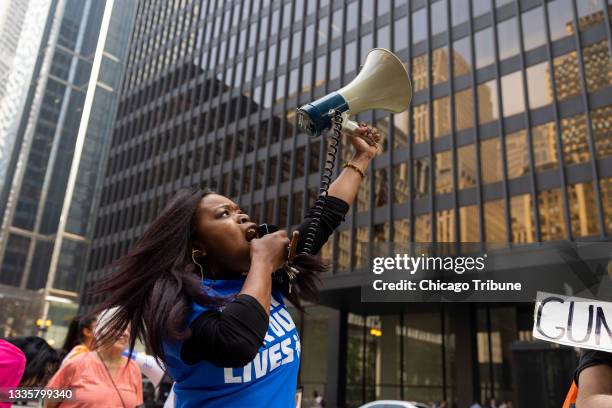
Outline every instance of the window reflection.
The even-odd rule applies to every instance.
[[[414,135],[414,143],[417,144],[428,140],[429,136],[428,125],[429,125],[427,104],[413,106],[413,113]]]
[[[567,186],[568,201],[570,212],[570,223],[573,237],[581,237],[593,235],[599,233],[598,218],[595,214],[598,214],[595,201],[594,186],[590,183],[583,183]]]
[[[485,239],[487,243],[503,243],[507,241],[506,236],[506,229],[504,209],[504,200],[496,200],[492,201],[488,201],[484,203],[484,227]]]
[[[578,15],[578,22],[580,30],[583,31],[595,25],[602,23],[604,19],[603,11],[601,5],[601,1],[595,0],[582,0],[576,2],[577,9]]]
[[[367,245],[369,241],[368,232],[368,227],[367,226],[363,227],[360,227],[355,230],[355,243],[353,257],[353,261],[354,269],[359,269],[365,267],[367,264]]]
[[[602,202],[602,209],[604,213],[604,223],[606,230],[607,234],[612,234],[612,177],[608,178],[604,178],[600,180],[600,191]]]
[[[565,225],[563,219],[563,209],[562,196],[560,188],[553,188],[555,189],[542,191],[538,192],[538,207],[540,227],[541,237],[541,241],[561,240],[565,238]]]
[[[477,17],[486,13],[490,11],[491,10],[491,6],[490,1],[474,0],[472,0],[472,12],[474,17]]]
[[[569,165],[578,164],[590,161],[590,154],[588,149],[586,123],[584,114],[580,114],[572,117],[561,119],[561,134],[563,153],[563,158],[565,165]]]
[[[453,208],[448,210],[443,210],[436,212],[436,238],[437,242],[455,242],[455,230],[454,226],[455,222],[454,212]]]
[[[389,240],[389,225],[388,221],[383,223],[373,224],[373,240],[372,240],[374,244],[388,242]]]
[[[469,11],[468,0],[453,0],[449,3],[451,3],[451,11],[452,25],[455,26],[468,21],[469,15]]]
[[[387,173],[387,169],[382,169],[377,169],[374,173],[375,192],[374,203],[375,207],[380,207],[388,205],[389,187],[389,182]]]
[[[478,205],[471,205],[469,206],[460,207],[459,211],[460,217],[460,242],[480,242],[479,233],[479,220]]]
[[[510,204],[510,212],[512,231],[512,242],[517,244],[534,242],[534,221],[531,201],[531,197],[528,193],[521,195],[511,197]]]
[[[538,172],[557,167],[558,163],[557,156],[558,153],[557,148],[555,122],[550,122],[532,128],[532,137],[534,160],[537,173]]]
[[[347,5],[347,16],[346,25],[347,23],[346,31],[348,32],[351,30],[355,29],[357,27],[358,17],[358,15],[357,17],[359,1],[354,1],[356,2],[352,2]]]
[[[345,46],[345,52],[344,73],[346,74],[352,71],[356,68],[357,49],[357,45],[356,41],[352,41]]]
[[[500,61],[513,56],[519,53],[519,38],[518,27],[516,17],[512,18],[497,24],[497,35],[499,57]]]
[[[375,2],[366,1],[362,1],[362,24],[373,20],[374,12]]]
[[[370,186],[370,182],[371,172],[366,170],[366,176],[362,182],[361,187],[358,191],[357,198],[357,210],[358,212],[370,210],[369,200]]]
[[[457,170],[458,188],[463,189],[473,187],[476,185],[477,172],[476,165],[476,156],[475,145],[471,144],[472,145],[463,146],[457,149]]]
[[[455,93],[454,102],[455,127],[457,131],[468,129],[473,126],[473,117],[474,111],[472,93],[472,89],[470,88]]]
[[[523,112],[525,108],[525,102],[524,100],[522,79],[523,71],[518,71],[513,73],[506,75],[501,78],[502,98],[503,113],[504,117],[508,117]]]
[[[400,204],[408,201],[408,168],[407,163],[401,163],[393,166],[393,171],[394,185],[392,190],[393,200],[394,204]]]
[[[563,100],[579,94],[581,89],[580,82],[576,50],[567,54],[555,58],[553,62],[554,68],[555,84],[558,100]]]
[[[339,271],[348,271],[350,267],[350,230],[341,230],[338,235],[338,252],[337,263]]]
[[[452,176],[452,151],[446,151],[435,154],[435,184],[436,194],[441,194],[451,192],[453,187]]]
[[[429,194],[429,160],[428,156],[423,158],[413,159],[413,196],[416,198],[420,198],[424,197]]]
[[[592,132],[595,146],[596,156],[599,160],[612,155],[612,105],[610,105],[605,107],[597,109],[591,111]]]
[[[477,89],[478,95],[478,104],[479,124],[484,124],[498,119],[499,115],[496,80],[492,80],[482,84],[479,84]]]
[[[434,137],[439,137],[450,133],[450,110],[449,97],[443,97],[433,101],[433,115]]]
[[[408,17],[404,17],[399,20],[395,21],[393,26],[394,30],[394,44],[395,50],[400,51],[408,47],[409,36],[408,31]]]
[[[448,54],[447,47],[443,47],[432,50],[432,86],[447,81],[449,76],[448,73]]]
[[[499,138],[493,138],[480,141],[481,173],[481,179],[483,184],[498,182],[502,180],[503,171],[502,168],[502,161],[500,160],[501,154],[501,146]]]
[[[415,232],[414,230],[415,238],[415,242],[431,242],[431,214],[424,214],[415,217]]]
[[[414,89],[414,93],[428,88],[428,54],[423,54],[412,58],[412,81]]]
[[[536,48],[546,43],[546,35],[543,10],[542,6],[540,6],[521,14],[522,22],[522,35],[524,47],[526,51]]]
[[[470,62],[470,49],[471,51],[470,39],[468,36],[453,42],[453,69],[454,77],[458,77],[464,75],[469,74],[471,69]]]
[[[494,63],[495,59],[495,55],[492,30],[490,27],[483,30],[476,32],[474,38],[474,42],[476,62],[476,69],[481,68]]]
[[[410,112],[406,111],[401,113],[393,115],[394,131],[394,148],[402,147],[407,145],[409,132],[409,113]]]
[[[564,37],[573,33],[573,21],[571,0],[555,0],[547,3],[549,24],[550,30],[551,40],[554,41]]]
[[[412,14],[412,44],[416,44],[421,41],[425,40],[427,37],[428,26],[427,23],[427,8],[425,7],[417,11]]]
[[[529,171],[528,145],[525,130],[506,135],[505,141],[506,143],[506,155],[507,175],[508,179],[511,179],[523,176]]]
[[[392,241],[397,244],[407,244],[410,240],[410,226],[409,219],[401,219],[395,220],[393,222],[394,229]]]
[[[547,62],[543,62],[529,67],[527,69],[528,96],[529,102],[529,108],[533,109],[548,105],[552,102],[552,91],[550,87],[550,70]]]
[[[612,62],[609,51],[608,45],[606,41],[601,41],[590,46],[584,47],[583,52],[585,76],[588,92],[593,92],[612,85]]]
[[[332,39],[338,38],[341,36],[343,29],[343,9],[342,7],[338,9],[333,11],[332,22],[331,27],[332,35]]]
[[[431,34],[434,35],[438,34],[447,30],[447,17],[446,0],[441,0],[436,2],[431,5]]]

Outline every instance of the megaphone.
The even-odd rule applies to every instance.
[[[298,109],[297,115],[299,129],[312,136],[317,136],[327,129],[332,128],[332,112],[342,113],[342,128],[351,131],[355,130],[358,126],[356,122],[347,119],[349,115],[356,115],[366,110],[379,109],[399,113],[407,109],[412,96],[412,88],[408,73],[399,58],[390,51],[382,48],[374,48],[368,53],[365,62],[356,78],[344,87]]]

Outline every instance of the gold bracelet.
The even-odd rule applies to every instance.
[[[365,178],[365,174],[364,171],[354,164],[349,162],[347,162],[344,164],[344,168],[351,168],[358,172],[363,180]]]

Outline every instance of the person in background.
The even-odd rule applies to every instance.
[[[317,408],[322,408],[324,407],[323,398],[318,392],[317,390],[314,390],[313,394],[313,398],[315,403],[314,407]]]
[[[18,386],[23,375],[26,363],[26,355],[17,347],[5,340],[0,339],[0,388],[13,388]],[[12,403],[6,402],[0,402],[0,408],[10,408]]]
[[[473,403],[469,408],[482,408],[482,407],[479,400],[477,398]]]
[[[48,384],[48,388],[57,389],[71,388],[74,393],[74,400],[54,402],[47,401],[45,407],[49,408],[62,407],[90,408],[103,406],[109,408],[113,407],[128,408],[135,407],[143,403],[142,380],[140,369],[135,362],[122,355],[129,342],[129,331],[127,330],[112,343],[104,347],[96,346],[96,340],[103,332],[105,324],[117,311],[111,309],[101,313],[94,331],[94,343],[92,351],[82,353],[66,361]]]
[[[48,344],[46,340],[39,337],[31,336],[25,337],[15,337],[9,338],[6,340],[22,351],[26,358],[26,363],[24,371],[18,386],[21,387],[44,387],[57,370],[60,364],[60,358],[57,352]]]
[[[62,365],[66,361],[80,354],[91,350],[93,342],[93,333],[96,322],[96,317],[86,317],[75,316],[72,320],[62,349],[63,359]]]

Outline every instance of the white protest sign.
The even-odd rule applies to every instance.
[[[589,299],[553,294],[538,291],[534,314],[533,336],[538,339],[581,348],[593,349],[612,352],[612,303]]]

